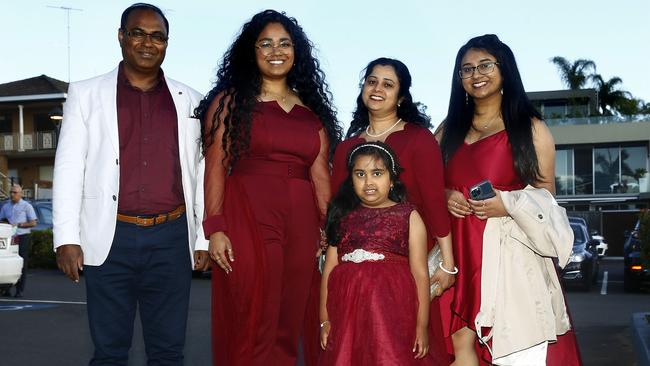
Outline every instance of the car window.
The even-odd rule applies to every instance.
[[[39,214],[40,212],[39,222],[42,224],[52,224],[52,209],[49,207],[47,207],[42,206],[38,208]]]
[[[584,232],[580,226],[581,225],[576,224],[572,224],[570,225],[573,231],[574,235],[574,245],[577,244],[581,244],[587,241],[584,235]]]

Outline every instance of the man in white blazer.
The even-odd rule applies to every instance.
[[[54,242],[59,268],[76,283],[79,279],[79,270],[84,270],[90,331],[96,349],[89,365],[127,365],[136,308],[140,314],[149,365],[182,365],[192,268],[203,270],[208,268],[207,242],[202,231],[203,203],[203,162],[200,151],[200,122],[192,117],[202,95],[187,86],[166,77],[160,67],[164,59],[168,40],[169,24],[161,10],[153,5],[138,3],[126,9],[122,15],[118,37],[124,58],[117,68],[108,74],[70,84],[55,162],[53,204]]]

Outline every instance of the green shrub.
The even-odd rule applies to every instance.
[[[52,230],[43,230],[41,231],[33,231],[31,235],[31,246],[29,255],[28,266],[30,268],[57,269],[55,254],[53,250],[53,237]]]
[[[641,244],[641,256],[645,264],[645,268],[650,268],[650,209],[640,213],[639,219],[640,221],[639,237]]]

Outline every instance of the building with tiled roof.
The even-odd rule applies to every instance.
[[[13,182],[23,185],[26,198],[49,198],[51,194],[53,167],[58,134],[59,121],[51,118],[56,115],[62,116],[62,104],[67,98],[68,83],[43,75],[31,78],[0,84],[0,196],[4,196]]]

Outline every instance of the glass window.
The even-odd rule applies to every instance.
[[[648,150],[646,146],[638,146],[636,147],[621,147],[621,183],[627,190],[627,192],[634,193],[639,193],[639,179],[644,171],[647,172]]]
[[[573,149],[561,149],[556,151],[555,176],[556,191],[557,195],[572,195],[574,190],[573,163]]]
[[[12,133],[13,131],[12,121],[12,117],[11,113],[7,112],[0,112],[0,133]]]
[[[40,215],[39,219],[40,223],[49,225],[52,224],[52,209],[49,207],[40,206],[38,209]]]
[[[613,148],[598,148],[594,149],[595,194],[622,193],[622,191],[627,189],[622,184],[619,172],[619,147]]]
[[[592,148],[588,147],[586,148],[576,148],[573,150],[574,164],[574,174],[575,195],[585,195],[593,193],[593,163]]]
[[[549,102],[544,104],[543,113],[543,117],[550,119],[563,118],[566,114],[566,110],[567,108],[565,103]]]
[[[56,130],[56,126],[54,122],[54,121],[49,118],[48,114],[44,113],[36,113],[38,114],[34,114],[34,117],[35,131],[39,132],[50,131],[54,131]]]
[[[586,241],[585,237],[584,232],[581,227],[577,224],[570,224],[574,234],[574,245],[579,244],[584,244]]]

